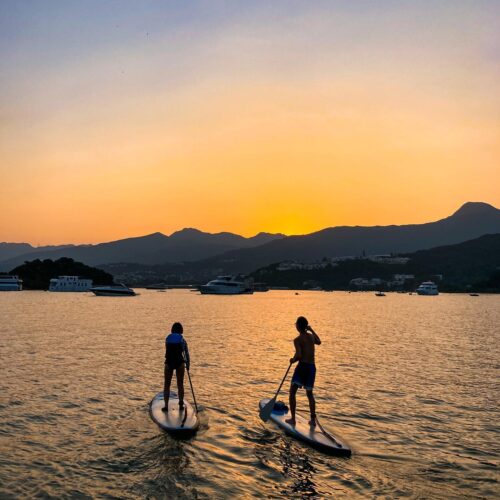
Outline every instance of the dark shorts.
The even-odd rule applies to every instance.
[[[303,387],[307,390],[312,390],[315,382],[316,368],[314,363],[299,362],[295,369],[292,379],[292,384],[296,385],[300,388]]]

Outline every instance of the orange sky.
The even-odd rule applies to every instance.
[[[260,4],[253,9],[211,12],[208,21],[193,7],[174,14],[160,4],[115,19],[113,10],[86,17],[66,6],[62,13],[40,12],[41,19],[11,3],[6,6],[12,31],[2,34],[0,141],[0,241],[25,241],[35,244],[97,242],[160,231],[167,234],[186,226],[213,232],[228,230],[249,236],[260,231],[302,234],[329,226],[416,223],[447,217],[465,201],[484,201],[500,207],[500,150],[498,48],[494,22],[499,13],[493,2],[454,2],[416,5],[388,2],[363,9],[350,8],[348,2],[305,4],[285,11],[285,3]],[[154,22],[163,15],[170,23]]]

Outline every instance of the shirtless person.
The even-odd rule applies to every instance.
[[[295,325],[300,335],[294,339],[295,353],[294,357],[290,359],[290,363],[299,362],[294,372],[291,383],[289,397],[289,401],[291,417],[285,421],[293,426],[297,423],[295,419],[296,409],[296,393],[299,388],[304,387],[308,398],[311,417],[309,423],[312,427],[316,425],[315,401],[313,393],[316,372],[315,359],[315,345],[320,345],[321,341],[319,337],[308,323],[307,319],[301,316],[297,318]]]

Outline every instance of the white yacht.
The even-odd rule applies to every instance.
[[[87,279],[81,278],[77,276],[59,276],[58,278],[54,278],[50,280],[49,291],[54,292],[83,292],[87,291],[91,288],[93,283],[91,279]]]
[[[18,276],[12,275],[0,275],[0,291],[22,291],[22,280],[19,279]]]
[[[89,289],[89,291],[93,292],[96,296],[132,296],[136,295],[135,291],[123,284],[118,285],[100,286],[96,286]]]
[[[199,287],[200,292],[203,294],[229,295],[244,294],[253,294],[253,290],[251,286],[244,278],[236,276],[218,276],[216,279],[211,281],[206,284]]]
[[[434,282],[430,281],[426,281],[421,284],[416,290],[416,291],[418,295],[425,295],[434,296],[439,294],[438,288],[436,284]]]

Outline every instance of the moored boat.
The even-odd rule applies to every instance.
[[[203,294],[228,295],[247,294],[253,294],[253,290],[250,284],[242,276],[218,276],[216,279],[211,281],[206,284],[199,287],[199,291]]]
[[[17,275],[8,275],[0,275],[0,291],[22,291],[22,285],[23,281],[19,279]]]
[[[435,296],[439,294],[438,288],[436,284],[434,282],[430,281],[426,281],[421,284],[416,290],[417,294],[420,295]]]
[[[87,291],[91,288],[93,283],[91,279],[85,279],[78,276],[60,276],[57,278],[53,278],[50,280],[49,291],[54,292],[83,292]]]
[[[123,284],[118,285],[100,286],[96,286],[89,289],[89,291],[93,292],[96,296],[132,296],[136,295],[135,291]]]

